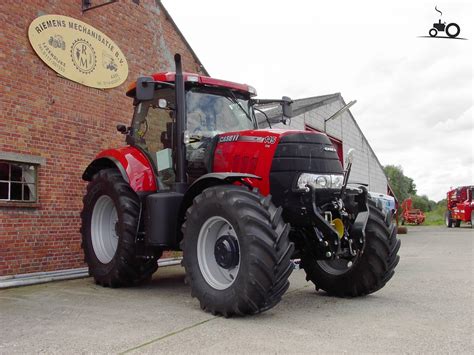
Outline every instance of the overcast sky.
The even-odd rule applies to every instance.
[[[426,194],[433,200],[442,200],[451,186],[474,184],[473,73],[473,9],[471,1],[426,1],[422,0],[370,1],[258,1],[164,0],[163,3],[211,76],[249,84],[255,87],[260,98],[276,98],[286,95],[294,99],[340,92],[347,102],[356,99],[357,103],[351,110],[382,164],[402,165],[405,174],[415,180],[419,194]],[[461,40],[422,38],[439,18],[448,23],[455,22],[461,27]],[[442,16],[434,8],[436,4]]]

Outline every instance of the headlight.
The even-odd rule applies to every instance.
[[[317,189],[327,188],[338,189],[342,187],[343,181],[343,174],[325,175],[305,173],[302,173],[299,177],[297,183],[298,188],[303,189],[307,186]]]

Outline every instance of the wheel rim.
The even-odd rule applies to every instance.
[[[113,200],[108,195],[102,195],[96,202],[93,209],[91,225],[91,233],[92,245],[96,256],[101,263],[106,264],[110,262],[113,258],[117,249],[118,243],[118,236],[116,230],[116,225],[118,221],[118,215]]]
[[[197,254],[199,267],[203,277],[208,284],[215,289],[220,290],[226,289],[234,283],[237,277],[240,267],[240,247],[237,236],[233,227],[225,218],[218,216],[213,216],[206,220],[202,226],[199,233],[197,247]],[[228,245],[230,241],[231,246],[229,250],[232,250],[233,255],[226,255],[235,262],[223,262],[221,259],[217,260],[220,256],[219,251],[223,245]]]
[[[445,217],[445,222],[446,226],[449,226],[449,216],[447,213]]]

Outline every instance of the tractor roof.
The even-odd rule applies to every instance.
[[[184,72],[183,74],[185,82],[194,83],[199,83],[205,86],[221,87],[250,94],[250,96],[256,96],[256,90],[252,86],[245,84],[241,84],[223,80],[213,78],[193,73]],[[156,73],[151,75],[155,81],[171,82],[175,82],[175,72],[162,72],[160,73]],[[126,91],[127,96],[133,97],[135,94],[136,84],[136,80],[129,85],[127,92]]]

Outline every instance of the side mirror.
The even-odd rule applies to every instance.
[[[116,127],[117,131],[123,134],[126,134],[127,132],[127,128],[126,126],[122,124],[118,124]]]
[[[291,98],[287,97],[288,96],[283,96],[282,99],[282,106],[283,116],[284,120],[292,117],[293,116],[292,109],[292,102]]]
[[[139,77],[136,82],[136,99],[142,101],[152,100],[154,96],[154,88],[155,90],[154,79],[151,77]]]

